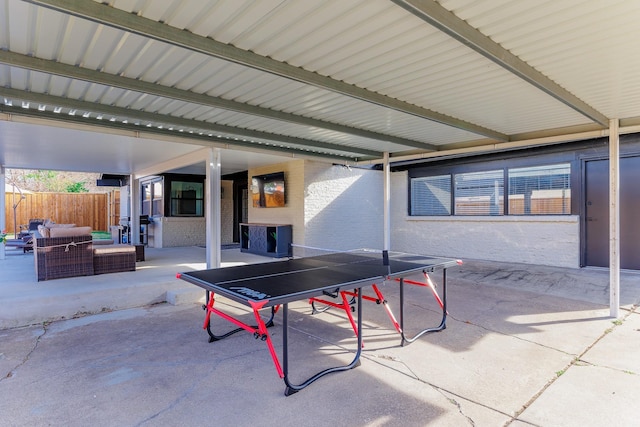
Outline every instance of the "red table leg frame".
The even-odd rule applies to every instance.
[[[214,294],[210,293],[206,309],[206,313],[203,328],[209,332],[210,338],[209,342],[211,342],[224,338],[241,330],[245,330],[253,334],[256,339],[260,338],[261,340],[266,342],[277,372],[280,378],[284,378],[285,375],[282,369],[270,336],[267,329],[267,324],[272,325],[273,316],[278,309],[277,306],[272,309],[272,314],[270,319],[266,324],[258,312],[268,303],[268,300],[257,302],[250,302],[251,307],[256,321],[256,326],[251,326],[221,311],[214,307],[215,299]],[[240,327],[222,336],[217,336],[212,334],[210,328],[210,318],[212,313]]]
[[[272,307],[271,317],[266,323],[258,312],[268,303],[268,300],[256,302],[249,302],[253,311],[257,326],[251,326],[221,311],[214,307],[215,300],[214,295],[211,291],[208,296],[208,301],[205,307],[206,314],[203,326],[209,333],[211,342],[224,338],[238,331],[245,330],[266,342],[278,375],[284,380],[286,386],[285,397],[301,390],[320,378],[331,373],[352,369],[360,364],[359,358],[361,354],[362,340],[361,334],[356,332],[358,347],[353,360],[347,365],[326,369],[315,374],[300,384],[294,384],[289,380],[288,371],[288,304],[284,304],[283,315],[283,365],[281,366],[270,335],[267,328],[273,324],[273,317],[279,306]],[[239,327],[223,336],[215,336],[210,329],[210,320],[211,314],[215,314]],[[355,332],[362,328],[362,301],[360,289],[356,290],[358,306],[358,312],[357,325],[353,320],[349,309],[350,318]]]
[[[402,346],[405,342],[410,343],[426,333],[439,331],[446,328],[446,317],[448,314],[446,307],[446,270],[443,270],[443,299],[440,298],[435,285],[426,271],[422,271],[426,280],[422,282],[400,278],[395,280],[400,282],[401,298],[401,319],[400,324],[396,319],[387,302],[377,285],[371,285],[377,297],[361,295],[361,299],[383,305],[395,329],[402,336]],[[425,329],[412,338],[407,338],[403,330],[402,321],[404,310],[404,284],[409,284],[417,286],[428,287],[431,291],[434,298],[441,308],[443,316],[440,324],[435,328]],[[319,297],[310,298],[309,303],[319,303],[344,310],[349,320],[356,335],[358,335],[358,330],[353,319],[351,307],[347,297],[353,297],[358,296],[358,291],[339,291],[343,303],[338,303]],[[457,262],[461,265],[461,260]],[[327,295],[333,297],[335,295]]]
[[[342,303],[337,303],[323,298],[315,297],[309,299],[309,303],[320,303],[332,307],[344,310],[356,335],[359,333],[352,315],[352,308],[351,303],[347,297],[358,297],[358,291],[340,291],[339,294],[342,300]],[[383,305],[391,321],[398,332],[401,332],[399,323],[396,320],[386,300],[376,284],[372,285],[372,287],[377,297],[373,297],[368,295],[361,295],[361,299]]]

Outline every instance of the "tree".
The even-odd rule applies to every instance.
[[[82,182],[77,182],[71,183],[66,186],[66,192],[73,193],[81,193],[90,191],[85,187],[85,182],[80,181]]]
[[[69,192],[73,193],[90,192],[104,192],[103,188],[97,187],[96,182],[100,175],[99,173],[89,173],[67,172],[44,170],[33,170],[7,169],[7,181],[12,182],[22,189],[37,192]]]

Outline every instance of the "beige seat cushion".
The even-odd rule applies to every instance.
[[[135,252],[135,246],[120,244],[115,244],[113,245],[100,245],[96,247],[93,247],[93,251],[94,255],[118,254],[120,253]]]
[[[50,237],[49,228],[46,227],[42,225],[38,225],[38,231],[40,235],[44,238],[48,238]]]
[[[58,227],[49,229],[49,237],[64,237],[75,236],[90,235],[92,231],[92,227],[88,226],[83,227],[72,227],[68,228],[62,227]]]

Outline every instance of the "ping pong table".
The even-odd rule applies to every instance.
[[[266,343],[278,374],[285,384],[285,395],[288,396],[306,387],[318,379],[330,373],[348,370],[358,366],[362,348],[362,288],[378,284],[388,280],[397,280],[400,287],[400,324],[395,326],[402,336],[402,343],[411,342],[426,333],[442,330],[446,327],[446,269],[462,263],[458,260],[384,251],[357,250],[263,263],[178,273],[176,277],[205,289],[207,295],[206,312],[203,328],[207,329],[211,343],[243,330],[247,331]],[[295,385],[289,380],[288,304],[300,300],[341,296],[346,299],[347,291],[357,303],[357,321],[355,325],[348,309],[349,315],[357,337],[357,347],[352,361],[345,365],[322,370],[301,383]],[[442,287],[443,294],[441,299],[442,319],[438,327],[425,329],[412,338],[405,337],[403,325],[404,315],[404,278],[418,272],[426,274],[442,269],[443,278]],[[256,325],[250,325],[215,307],[215,295],[220,295],[250,308],[254,315]],[[282,306],[282,366],[268,330],[280,306]],[[234,324],[238,327],[223,335],[215,335],[209,327],[212,313]],[[271,308],[271,317],[265,321],[258,311]]]

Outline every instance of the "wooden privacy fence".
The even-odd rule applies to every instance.
[[[6,228],[9,233],[14,233],[14,204],[18,203],[16,210],[16,229],[20,232],[20,225],[26,225],[33,218],[49,219],[57,223],[73,223],[79,226],[89,226],[96,230],[108,231],[110,225],[116,224],[113,219],[120,215],[114,215],[114,211],[119,214],[119,192],[112,193],[32,193],[24,194],[24,199],[20,200],[20,193],[6,193],[5,197],[6,203]]]

